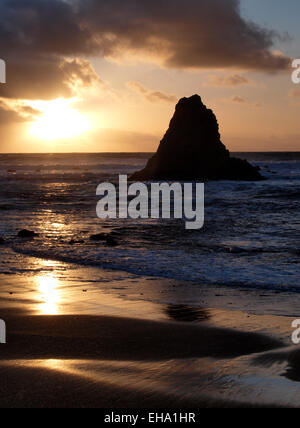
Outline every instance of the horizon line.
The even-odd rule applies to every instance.
[[[0,152],[0,155],[37,155],[35,154],[44,155],[50,155],[59,154],[63,155],[86,154],[92,154],[90,155],[97,154],[155,154],[156,152],[157,151],[150,152],[146,151],[146,152],[141,151],[139,152],[134,151],[126,152],[127,151],[121,152],[116,151],[92,152],[83,152],[79,151],[81,152]],[[300,153],[300,150],[287,150],[265,151],[240,151],[236,150],[238,151],[230,151],[231,154],[238,153],[262,153],[260,154],[272,153],[276,154],[277,153]]]

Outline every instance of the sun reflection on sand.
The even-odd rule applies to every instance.
[[[50,276],[37,276],[38,289],[41,294],[41,299],[43,302],[39,307],[40,314],[45,315],[56,315],[59,313],[58,304],[60,300],[60,294],[58,289],[59,287],[59,282],[57,278]]]

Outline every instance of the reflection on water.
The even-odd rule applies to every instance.
[[[92,382],[88,387],[95,388],[98,383],[102,391],[108,385],[127,389],[129,396],[131,391],[137,391],[141,394],[146,393],[149,400],[149,393],[153,396],[161,392],[173,400],[181,399],[208,401],[209,406],[220,404],[226,407],[231,407],[236,404],[245,407],[249,404],[263,406],[290,406],[299,407],[299,399],[300,387],[297,382],[293,383],[280,375],[282,366],[260,368],[249,364],[249,356],[244,356],[231,361],[202,358],[185,359],[151,362],[138,361],[90,360],[63,360],[53,359],[45,360],[40,363],[47,369],[59,373],[72,376],[73,380],[77,379],[79,387],[81,380],[88,380]]]
[[[62,266],[62,263],[58,261],[53,260],[39,259],[36,262],[36,263],[39,268],[45,270],[49,270],[46,268],[51,268],[51,270],[58,269]],[[43,269],[44,268],[46,269]]]
[[[164,309],[169,319],[182,322],[195,322],[206,321],[210,318],[210,314],[208,310],[202,308],[185,305],[169,305]]]
[[[61,230],[65,228],[65,224],[61,223],[52,223],[51,225],[53,229],[57,230]]]
[[[45,276],[37,276],[38,289],[41,294],[41,299],[43,302],[39,307],[40,314],[45,315],[57,315],[59,312],[58,308],[58,304],[60,299],[59,287],[59,283],[58,279],[52,276],[49,275]]]
[[[252,365],[256,364],[262,367],[268,368],[272,367],[279,368],[278,370],[284,369],[282,375],[291,381],[299,383],[300,381],[300,346],[294,346],[284,350],[271,352],[265,354],[259,355],[253,358]]]

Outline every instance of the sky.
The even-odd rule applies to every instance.
[[[157,0],[0,0],[0,56],[6,63],[6,84],[0,84],[0,153],[65,152],[154,152],[168,126],[177,102],[181,97],[199,94],[206,105],[214,111],[219,123],[222,140],[231,151],[300,151],[299,111],[300,103],[300,86],[291,82],[292,59],[300,57],[300,2],[296,0]]]

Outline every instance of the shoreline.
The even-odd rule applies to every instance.
[[[27,275],[0,275],[0,315],[7,323],[7,345],[1,345],[0,374],[2,380],[0,407],[138,407],[169,408],[208,407],[262,407],[299,406],[295,398],[300,391],[300,384],[296,381],[298,374],[298,348],[291,345],[291,317],[268,314],[272,305],[272,294],[259,298],[259,293],[242,293],[236,290],[227,296],[216,289],[203,287],[203,299],[196,304],[189,304],[189,294],[184,304],[178,304],[190,287],[175,281],[134,276],[127,273],[78,268],[70,265],[48,261],[44,272]],[[156,293],[167,301],[176,289],[177,299],[172,303],[156,303]],[[251,313],[258,300],[262,311],[265,315]],[[147,290],[152,293],[152,301],[148,300]],[[221,298],[223,305],[212,305]],[[286,389],[285,396],[278,393]]]

